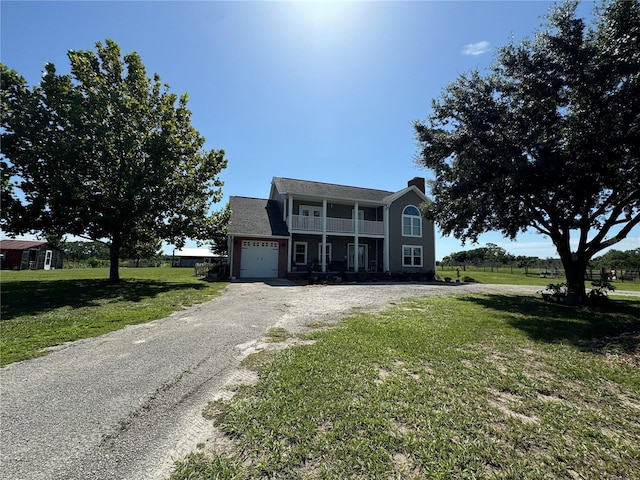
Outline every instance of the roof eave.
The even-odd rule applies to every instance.
[[[386,205],[386,202],[382,200],[375,200],[354,198],[340,197],[333,197],[321,195],[316,195],[305,193],[286,192],[282,195],[289,196],[293,196],[298,199],[306,200],[321,201],[326,200],[329,202],[339,203],[340,202],[346,202],[382,206]]]
[[[429,200],[425,193],[418,188],[414,185],[405,188],[399,191],[388,197],[386,201],[386,205],[390,205],[394,202],[399,198],[403,196],[408,192],[413,191],[421,197],[425,201]]]
[[[237,237],[258,238],[285,239],[289,239],[290,237],[289,235],[283,236],[285,235],[267,235],[263,234],[245,233],[234,233],[230,232],[227,236],[232,238]]]

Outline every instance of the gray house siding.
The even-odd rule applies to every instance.
[[[279,207],[281,212],[283,212],[283,221],[285,217],[286,219],[288,205],[287,204],[285,195],[278,192],[273,183],[272,182],[271,189],[269,199],[276,202]]]
[[[423,200],[415,191],[411,190],[401,197],[395,200],[390,207],[389,212],[389,270],[392,272],[400,272],[411,273],[435,271],[435,256],[434,249],[435,233],[433,223],[422,219],[422,237],[407,237],[403,235],[402,222],[403,211],[406,206],[413,205],[419,208]],[[413,267],[403,266],[403,246],[418,246],[422,247],[422,267]]]
[[[421,236],[403,236],[403,210],[409,204],[418,208],[425,199],[424,192],[424,179],[416,178],[408,182],[408,186],[397,192],[274,177],[271,186],[269,200],[243,197],[231,197],[232,215],[230,225],[230,250],[234,266],[240,261],[242,245],[236,245],[238,240],[249,238],[288,240],[280,245],[279,266],[284,258],[286,272],[306,272],[310,270],[332,272],[353,271],[357,260],[359,270],[371,272],[406,273],[427,273],[435,269],[435,241],[433,224],[421,218]],[[323,263],[320,249],[324,237],[331,258]],[[355,204],[363,215],[358,217],[363,222],[353,222]],[[303,215],[302,206],[311,207],[307,215]]]

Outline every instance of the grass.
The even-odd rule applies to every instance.
[[[67,269],[51,271],[2,271],[0,281],[2,296],[0,331],[0,364],[4,366],[10,363],[35,357],[45,354],[49,348],[71,341],[96,336],[122,328],[127,325],[143,323],[164,317],[180,308],[208,300],[220,294],[226,283],[208,283],[193,276],[193,270],[168,268],[142,268],[138,269],[121,269],[122,282],[112,285],[108,281],[108,269]]]
[[[285,341],[291,336],[287,330],[281,327],[272,327],[267,331],[265,336],[268,342],[276,343]]]
[[[425,298],[408,301],[380,314],[352,316],[334,328],[313,333],[316,343],[278,351],[260,370],[260,383],[237,394],[230,403],[218,403],[211,417],[236,446],[231,452],[195,453],[177,463],[170,479],[328,479],[361,478],[443,479],[640,478],[640,377],[637,364],[640,300],[618,300],[605,311],[554,306],[533,297],[498,295]]]
[[[640,301],[618,298],[606,309],[571,308],[547,304],[533,297],[499,295],[431,298],[408,301],[378,315],[356,315],[335,326],[305,335],[316,343],[248,357],[241,366],[260,371],[259,385],[242,387],[231,402],[212,402],[205,413],[232,440],[236,450],[207,454],[205,446],[176,465],[171,479],[332,478],[640,478],[640,381],[638,355]],[[1,272],[2,306],[0,358],[2,365],[44,354],[49,347],[163,317],[176,310],[218,295],[226,283],[207,283],[193,277],[191,269],[122,269],[122,284],[109,285],[105,269]],[[502,271],[498,272],[462,271],[480,282],[545,285],[553,280]],[[272,342],[284,341],[291,333],[276,327],[267,333]],[[619,290],[640,290],[640,283],[617,282]]]
[[[489,267],[468,267],[465,272],[460,268],[460,278],[461,282],[465,277],[470,277],[477,282],[489,284],[526,285],[539,286],[544,287],[551,283],[560,283],[565,281],[564,277],[557,278],[547,277],[542,278],[538,273],[533,273],[532,269],[528,275],[524,274],[524,269],[520,268],[501,267],[493,270]],[[611,282],[617,290],[636,291],[640,291],[640,281],[624,281],[616,280]],[[449,276],[454,282],[457,277],[457,273],[455,268],[445,267],[438,267],[437,274],[443,279]],[[590,280],[586,280],[584,285],[589,289],[593,288]]]

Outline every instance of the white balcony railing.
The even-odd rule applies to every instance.
[[[323,231],[322,218],[310,216],[293,215],[291,229],[297,231],[315,232],[320,233]],[[352,219],[327,217],[327,223],[326,232],[330,233],[355,234],[355,221]],[[372,221],[360,220],[358,223],[358,233],[362,235],[384,235],[384,222],[378,221]]]
[[[312,232],[322,232],[323,229],[322,224],[322,218],[320,217],[309,216],[293,215],[292,218],[292,224],[291,228],[294,230],[302,230]]]

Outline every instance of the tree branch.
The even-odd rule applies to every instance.
[[[626,208],[628,208],[632,201],[640,198],[640,190],[635,190],[625,198],[619,201],[614,207],[609,217],[605,222],[596,235],[586,246],[588,250],[602,242],[611,228],[616,225],[624,223],[624,221],[619,221],[618,218]],[[635,224],[639,221],[638,218],[630,220],[630,223]],[[594,250],[597,251],[602,250],[598,248]],[[626,230],[626,228],[622,230]]]
[[[615,244],[624,239],[635,226],[640,224],[640,213],[635,218],[631,219],[624,228],[613,237],[606,240],[602,240],[595,244],[594,241],[589,242],[587,246],[587,252],[591,256],[595,255],[598,252],[610,246]]]

